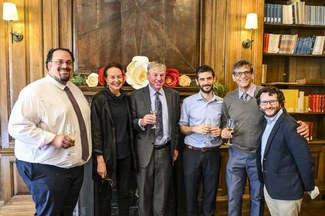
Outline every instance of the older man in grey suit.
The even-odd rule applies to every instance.
[[[137,175],[139,202],[139,211],[141,216],[160,216],[165,215],[168,195],[171,180],[172,168],[173,162],[178,158],[178,141],[179,129],[178,125],[180,109],[179,108],[179,96],[178,92],[170,88],[164,87],[166,72],[166,65],[156,62],[151,62],[148,67],[147,77],[150,85],[134,91],[131,95],[131,106],[133,121],[133,127],[137,132],[135,138],[135,147],[137,151],[139,166],[139,171]],[[154,110],[156,115],[149,114]],[[156,127],[153,129],[153,124]]]

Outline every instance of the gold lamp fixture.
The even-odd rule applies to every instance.
[[[249,48],[250,46],[252,50],[252,43],[254,40],[252,38],[252,31],[253,29],[257,29],[258,27],[257,14],[255,13],[248,13],[246,18],[245,29],[250,29],[250,39],[246,39],[242,41],[242,46],[245,48]]]
[[[10,22],[15,21],[19,20],[18,19],[18,15],[16,5],[13,3],[8,2],[4,2],[3,5],[3,20],[5,20],[9,21],[11,29],[11,32],[10,32],[12,39],[12,44],[14,40],[15,41],[17,42],[21,41],[23,39],[23,35],[17,32],[13,32],[12,23]]]

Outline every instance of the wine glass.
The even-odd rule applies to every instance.
[[[228,119],[227,122],[226,129],[232,133],[233,131],[234,133],[234,130],[235,124],[233,119]],[[231,146],[234,144],[231,144],[230,140],[232,139],[230,138],[229,138],[227,143],[226,144],[227,146]]]
[[[156,117],[157,113],[157,111],[153,110],[151,110],[150,113],[154,116]],[[157,127],[156,128],[156,124],[155,122],[151,128],[152,129],[156,129]]]
[[[206,135],[207,139],[203,142],[206,144],[212,145],[211,138],[212,140],[212,135],[211,137],[210,133],[209,131]],[[209,129],[210,131],[211,127],[211,122],[209,118],[207,118],[209,117],[205,118],[204,126],[205,124]]]
[[[68,136],[71,140],[75,141],[75,128],[73,124],[69,123],[67,123],[66,128],[65,135]]]

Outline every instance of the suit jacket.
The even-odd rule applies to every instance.
[[[133,121],[133,127],[136,131],[135,138],[135,146],[138,156],[138,166],[144,168],[148,165],[152,155],[155,138],[154,130],[151,129],[152,125],[146,125],[144,132],[138,123],[141,118],[150,113],[151,107],[151,103],[149,89],[147,85],[146,87],[133,91],[131,95],[131,110]],[[168,111],[169,120],[170,136],[171,147],[170,150],[172,161],[173,150],[178,150],[178,144],[179,128],[178,124],[180,112],[179,97],[178,92],[170,88],[162,87],[165,93]]]
[[[261,144],[257,151],[257,164],[260,181],[265,184],[265,186],[271,198],[283,200],[294,200],[301,199],[305,191],[311,191],[314,189],[315,175],[315,169],[313,160],[308,148],[307,140],[296,132],[298,125],[294,119],[285,112],[283,112],[278,119],[273,128],[267,141],[267,142],[263,158],[263,172],[261,165]]]

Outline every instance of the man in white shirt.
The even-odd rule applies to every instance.
[[[83,180],[84,164],[90,159],[91,145],[90,122],[90,110],[89,105],[79,88],[69,81],[73,72],[74,57],[70,50],[62,48],[56,48],[49,51],[46,61],[46,68],[49,70],[47,76],[28,85],[20,92],[19,97],[14,106],[9,121],[8,129],[10,134],[15,138],[15,155],[17,159],[17,168],[22,178],[26,184],[31,194],[36,205],[36,215],[71,215],[77,202],[80,190]],[[75,129],[74,136],[67,136],[67,125],[73,125]]]

